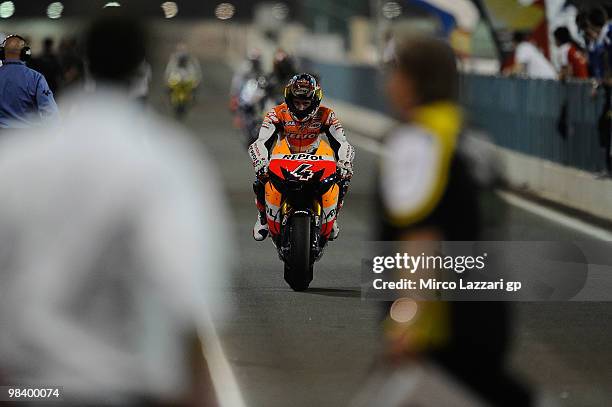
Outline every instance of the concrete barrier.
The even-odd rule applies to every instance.
[[[501,176],[511,189],[518,190],[603,219],[612,220],[612,179],[599,179],[592,173],[559,164],[498,146],[479,137],[478,142],[486,144],[485,148],[489,149],[501,162]],[[340,100],[328,99],[325,103],[334,109],[346,129],[350,140],[350,133],[356,133],[369,139],[379,141],[397,122],[379,112],[364,108],[355,106]]]

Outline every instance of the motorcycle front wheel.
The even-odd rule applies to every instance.
[[[174,108],[175,118],[180,121],[181,120],[184,118],[187,112],[187,108],[186,104],[182,103],[178,103]]]
[[[284,279],[294,291],[303,291],[307,289],[313,278],[313,267],[310,261],[310,234],[311,220],[309,216],[295,216],[290,219],[289,228],[289,241],[290,249],[288,258],[285,262],[284,275]]]

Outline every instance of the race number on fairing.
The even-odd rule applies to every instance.
[[[289,174],[291,174],[297,178],[303,181],[307,181],[313,177],[314,173],[309,169],[313,167],[312,166],[311,164],[304,163],[300,165]]]

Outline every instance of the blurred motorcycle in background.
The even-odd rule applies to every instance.
[[[183,119],[188,109],[194,103],[194,92],[196,88],[196,82],[188,80],[186,81],[171,77],[168,81],[167,87],[168,85],[170,104],[176,118],[179,120]]]
[[[237,113],[238,117],[239,125],[243,132],[245,147],[247,147],[255,141],[258,137],[259,131],[267,105],[266,81],[264,76],[259,76],[261,77],[248,79],[243,86],[240,91],[238,99]]]

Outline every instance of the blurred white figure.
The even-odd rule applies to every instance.
[[[167,65],[165,75],[167,83],[174,82],[193,82],[195,87],[199,86],[202,75],[201,67],[197,58],[190,53],[186,45],[182,43],[179,43],[176,50],[171,56]]]
[[[230,89],[230,98],[238,97],[245,84],[252,79],[257,79],[264,75],[264,72],[262,68],[262,59],[260,49],[252,48],[247,54],[247,58],[236,70],[232,78]]]
[[[391,30],[385,31],[383,42],[383,48],[381,56],[381,61],[383,65],[391,64],[395,61],[396,55],[396,40],[394,34]]]
[[[127,102],[124,95],[98,91],[95,100],[87,97],[76,100],[84,107],[76,118],[66,125],[63,138],[50,134],[23,134],[0,144],[0,186],[5,198],[0,203],[0,336],[0,369],[10,377],[19,377],[27,382],[61,384],[77,398],[94,399],[125,395],[181,396],[189,380],[185,343],[197,327],[197,321],[219,303],[208,303],[211,287],[217,287],[227,272],[223,257],[227,242],[219,187],[211,170],[194,152],[194,146],[182,140],[168,140],[166,134],[181,139],[181,130],[168,125]]]
[[[75,95],[71,103],[78,106],[78,112],[65,120],[62,135],[49,130],[34,130],[12,138],[9,133],[0,144],[0,187],[3,192],[0,209],[0,382],[64,386],[64,399],[76,405],[128,405],[149,401],[171,401],[179,405],[195,391],[199,377],[194,377],[193,368],[205,365],[197,346],[197,331],[205,335],[212,314],[218,317],[224,308],[219,291],[227,272],[225,253],[228,248],[227,225],[218,177],[182,130],[141,109],[128,95],[128,88],[107,86],[114,80],[124,78],[137,64],[126,65],[124,71],[118,73],[115,65],[106,67],[104,44],[108,37],[135,38],[129,20],[95,23],[89,36],[91,72],[100,79],[95,94]],[[128,49],[139,44],[122,44]]]
[[[523,75],[529,78],[545,79],[549,79],[553,80],[557,79],[557,74],[553,66],[544,55],[528,38],[527,34],[522,32],[516,32],[513,36],[513,42],[515,49],[515,63],[512,69],[513,73]]]
[[[150,91],[150,85],[152,78],[152,70],[151,65],[147,61],[143,61],[140,65],[130,81],[130,85],[129,96],[143,103],[147,101]]]

